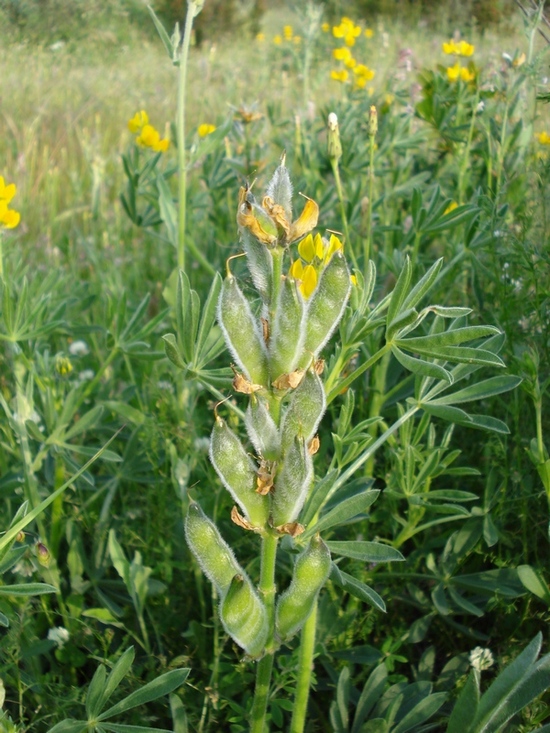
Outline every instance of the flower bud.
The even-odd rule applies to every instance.
[[[261,397],[255,395],[251,399],[245,417],[245,423],[248,435],[254,447],[258,454],[267,460],[278,460],[280,452],[280,439],[277,427],[267,408],[267,405]]]
[[[281,448],[283,455],[293,443],[296,437],[302,437],[308,444],[314,435],[326,408],[326,400],[323,384],[319,376],[312,370],[307,370],[300,384],[293,393],[291,401],[283,418],[281,430]]]
[[[302,350],[302,344],[305,337],[305,325],[303,317],[304,311],[304,301],[298,291],[296,281],[292,278],[288,277],[282,282],[275,314],[269,346],[269,357],[270,379],[272,383],[283,374],[291,373],[294,369]]]
[[[369,110],[368,127],[368,133],[369,137],[375,137],[377,133],[378,129],[378,119],[376,107],[372,105]]]
[[[331,162],[336,163],[339,161],[342,155],[342,149],[339,132],[338,119],[335,113],[331,112],[328,117],[328,155]]]
[[[345,259],[341,251],[336,251],[322,273],[317,287],[308,303],[306,314],[306,335],[302,360],[299,366],[306,366],[308,358],[318,355],[329,339],[341,319],[350,293],[351,285],[350,273]]]
[[[302,438],[296,438],[286,453],[282,467],[275,480],[272,502],[271,522],[275,528],[293,522],[297,519],[309,492],[313,476],[313,468],[312,459],[307,449],[306,441]]]
[[[288,589],[281,595],[277,604],[276,615],[276,632],[282,641],[286,641],[299,631],[311,613],[319,592],[327,580],[330,571],[331,563],[330,553],[326,544],[318,537],[313,537],[309,545],[296,559],[292,581]]]
[[[39,564],[47,568],[50,564],[51,560],[51,554],[48,548],[42,542],[38,541],[36,544],[36,553]]]
[[[217,416],[211,437],[210,450],[210,456],[212,463],[222,482],[233,498],[239,505],[246,518],[253,526],[260,527],[264,526],[268,517],[268,498],[256,492],[256,480],[257,474],[255,465],[246,452],[237,435],[231,431],[226,422],[221,418]]]
[[[257,322],[252,313],[249,303],[240,289],[236,279],[230,275],[224,280],[218,305],[218,321],[223,332],[228,347],[249,381],[257,385],[268,386],[267,353],[263,338]]]
[[[228,590],[220,605],[220,617],[227,633],[252,657],[257,657],[261,655],[264,649],[268,634],[268,622],[266,609],[248,578],[238,573],[232,580]]]
[[[188,546],[199,563],[203,572],[213,584],[220,595],[224,595],[230,586],[232,578],[243,571],[235,558],[231,549],[223,539],[214,523],[206,517],[199,505],[192,502],[189,507],[185,522],[185,535]]]

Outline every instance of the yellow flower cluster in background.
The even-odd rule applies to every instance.
[[[538,141],[540,144],[545,145],[550,145],[550,136],[545,130],[537,135]]]
[[[474,54],[475,46],[463,40],[457,42],[451,39],[451,40],[447,42],[443,42],[442,47],[445,54],[466,57],[470,57]]]
[[[16,184],[5,185],[4,177],[0,176],[0,227],[4,227],[10,229],[14,228],[20,223],[20,213],[14,210],[9,208],[9,204],[17,192]]]
[[[212,124],[204,123],[198,126],[197,130],[199,137],[203,138],[212,133],[216,130],[216,126]]]
[[[465,82],[472,82],[475,78],[475,72],[472,68],[466,67],[461,66],[457,61],[453,66],[447,67],[446,71],[448,80],[454,82],[460,79]]]
[[[273,37],[273,43],[276,45],[281,45],[284,41],[298,45],[301,43],[302,39],[300,35],[295,35],[292,25],[286,25],[283,27],[283,31],[282,35],[278,34]],[[263,41],[265,38],[264,34],[257,34],[257,40]]]
[[[361,27],[357,25],[348,17],[343,17],[339,25],[332,27],[332,33],[335,38],[343,39],[345,44],[350,47],[354,46],[357,38],[361,35],[362,31]]]
[[[290,276],[299,282],[299,290],[304,298],[308,299],[314,291],[321,273],[328,263],[335,252],[342,250],[343,246],[341,242],[335,235],[331,235],[330,241],[323,240],[320,234],[316,234],[314,238],[310,232],[298,245],[298,252],[300,256],[292,265],[289,272]]]
[[[161,138],[159,132],[149,122],[148,114],[143,110],[139,110],[128,122],[128,128],[130,132],[137,135],[135,142],[140,146],[150,148],[156,152],[166,152],[169,146],[169,138]]]

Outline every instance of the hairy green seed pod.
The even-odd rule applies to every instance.
[[[185,522],[185,533],[187,544],[199,563],[203,572],[213,584],[218,592],[222,597],[227,591],[234,576],[244,572],[235,558],[231,549],[223,539],[214,523],[205,515],[197,503],[191,503],[189,507]]]
[[[269,304],[272,289],[273,271],[273,259],[269,249],[265,244],[261,242],[250,232],[243,228],[241,231],[241,240],[244,251],[246,253],[247,263],[255,288],[259,293],[264,303]]]
[[[277,527],[296,520],[308,494],[311,485],[313,474],[313,464],[304,439],[296,438],[286,454],[280,471],[275,478],[274,491],[272,501],[272,526]]]
[[[276,308],[269,345],[269,360],[270,378],[272,382],[282,375],[290,373],[296,368],[296,364],[302,353],[302,347],[305,336],[304,307],[303,299],[298,291],[296,280],[286,277],[282,283]]]
[[[274,203],[283,207],[287,220],[292,221],[292,193],[293,189],[288,170],[285,165],[285,156],[283,156],[280,164],[275,171],[267,187],[266,196],[270,197]]]
[[[307,548],[296,559],[292,581],[287,590],[280,596],[276,610],[276,631],[282,641],[288,640],[299,631],[309,616],[313,608],[319,592],[327,580],[330,571],[331,561],[329,549],[320,537],[314,537]]]
[[[267,460],[277,460],[280,453],[280,439],[278,429],[268,410],[266,402],[259,396],[255,395],[251,395],[251,399],[245,417],[245,424],[250,439],[255,449],[260,456]]]
[[[344,255],[338,250],[333,255],[330,261],[322,273],[318,284],[308,304],[306,315],[306,335],[304,343],[304,355],[300,366],[305,366],[312,355],[316,356],[326,344],[341,319],[350,293],[351,285],[350,273]]]
[[[257,322],[252,313],[249,303],[240,289],[236,279],[231,275],[224,280],[218,305],[218,321],[223,332],[227,345],[238,364],[249,380],[255,384],[267,386],[268,382],[267,352],[261,331]]]
[[[290,403],[283,418],[281,432],[281,448],[283,455],[292,444],[297,436],[302,437],[308,443],[314,435],[326,408],[326,400],[324,388],[320,378],[313,370],[308,370],[304,376],[300,384],[293,393]]]
[[[226,422],[218,416],[215,422],[211,437],[210,448],[210,456],[212,463],[222,482],[233,498],[239,505],[247,520],[256,527],[264,526],[267,520],[269,507],[268,498],[256,492],[256,466],[247,454],[238,437],[228,426]]]
[[[220,603],[220,617],[227,633],[252,657],[260,656],[264,650],[268,634],[268,621],[266,609],[252,585],[249,579],[245,576],[238,574],[232,580],[227,593]]]

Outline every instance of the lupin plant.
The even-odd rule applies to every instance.
[[[371,563],[404,560],[400,552],[387,544],[362,540],[332,541],[325,535],[339,525],[362,516],[379,495],[368,478],[338,501],[336,495],[360,468],[367,466],[374,452],[419,411],[476,428],[506,431],[506,425],[487,416],[473,416],[453,405],[508,391],[518,383],[514,377],[494,377],[474,384],[470,376],[483,366],[504,366],[497,354],[504,340],[494,326],[467,326],[468,309],[432,305],[417,311],[417,306],[436,281],[443,262],[438,260],[413,288],[413,266],[407,258],[393,291],[374,306],[370,305],[376,277],[374,262],[366,261],[366,275],[350,273],[341,240],[332,233],[328,239],[312,232],[318,223],[319,207],[308,197],[300,217],[292,221],[292,185],[283,157],[260,204],[247,186],[240,190],[237,221],[251,279],[259,298],[249,301],[231,270],[234,257],[229,257],[224,283],[216,277],[199,323],[200,302],[182,272],[178,292],[178,337],[164,336],[168,358],[190,375],[197,374],[195,349],[202,350],[203,334],[213,323],[212,297],[219,291],[217,319],[233,360],[233,390],[249,399],[246,412],[229,402],[229,407],[243,419],[250,445],[245,445],[219,413],[222,409],[218,403],[210,444],[210,459],[221,481],[235,502],[230,519],[244,530],[256,533],[261,544],[261,567],[258,585],[249,577],[214,524],[193,501],[184,522],[188,545],[218,594],[220,618],[227,633],[257,665],[256,688],[250,721],[252,733],[264,733],[274,652],[302,630],[291,733],[300,733],[304,729],[314,653],[317,599],[327,580],[383,611],[385,603],[372,588],[342,570],[331,554]],[[414,394],[409,390],[408,409],[399,408],[397,420],[379,435],[364,433],[348,461],[333,460],[324,478],[315,481],[313,459],[320,446],[317,431],[327,405],[370,367],[389,354],[416,377]],[[286,536],[284,551],[290,546],[296,555],[290,585],[279,593],[274,577],[279,541]],[[369,336],[385,328],[385,342],[372,338],[376,346],[369,359],[349,373],[350,360]],[[320,355],[340,323],[341,340],[323,378],[324,362]],[[433,315],[432,327],[415,338],[408,335]],[[456,382],[469,378],[471,383],[459,391],[443,394]],[[351,429],[345,399],[339,425]],[[202,381],[210,381],[205,370]],[[347,307],[353,290],[352,307]]]

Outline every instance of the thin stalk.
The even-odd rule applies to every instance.
[[[375,136],[370,134],[369,139],[369,185],[367,217],[366,236],[364,243],[364,261],[363,265],[365,275],[367,272],[367,268],[370,257],[372,238],[372,216],[374,189],[374,178],[375,180],[374,164]]]
[[[185,96],[187,80],[187,70],[190,41],[193,22],[196,12],[196,2],[190,0],[187,11],[182,44],[179,56],[179,65],[177,103],[177,117],[176,121],[178,157],[178,231],[177,256],[178,268],[185,271],[185,240],[186,218],[186,197],[187,179],[185,145]]]
[[[386,398],[385,390],[387,374],[390,360],[390,352],[388,351],[384,356],[382,360],[378,365],[374,374],[374,381],[372,398],[369,413],[369,418],[377,417],[379,416]],[[366,474],[371,476],[374,468],[374,456],[372,455],[369,459],[366,466]],[[378,424],[374,423],[369,427],[368,432],[373,439],[376,437],[378,430]]]
[[[369,369],[385,355],[391,350],[391,344],[386,344],[369,359],[352,372],[349,376],[334,386],[333,384],[336,380],[338,376],[333,369],[330,375],[325,386],[325,390],[327,393],[327,405],[331,403],[343,390],[347,388],[360,376]]]
[[[0,279],[3,283],[4,279],[3,257],[3,240],[2,235],[0,230]]]
[[[345,207],[343,192],[337,159],[331,159],[331,163],[335,180],[336,188],[341,210],[342,220],[345,238],[347,245],[347,250],[349,253],[355,269],[359,269],[357,259],[352,244],[350,236],[349,229]]]
[[[258,662],[254,700],[251,715],[250,733],[264,733],[267,707],[274,657],[275,597],[276,590],[275,581],[275,567],[278,537],[273,535],[265,535],[262,540],[261,559],[261,570],[259,588],[260,594],[264,602],[267,612],[270,634],[266,643],[267,654]]]
[[[317,615],[317,600],[312,611],[302,630],[298,664],[298,670],[295,700],[289,733],[303,733],[306,719],[307,708],[313,668]]]

